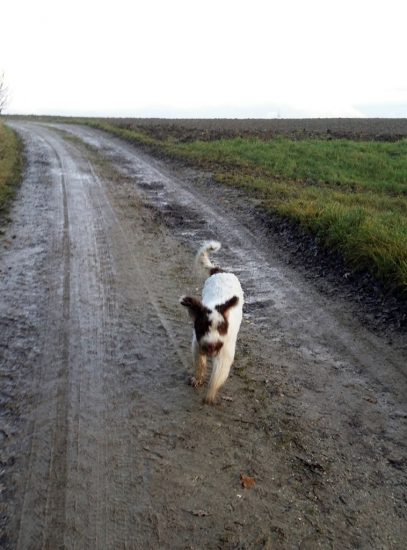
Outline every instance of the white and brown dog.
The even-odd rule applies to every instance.
[[[190,383],[195,387],[199,387],[204,383],[207,367],[207,357],[211,358],[213,366],[207,394],[204,403],[214,404],[218,389],[225,383],[234,359],[237,336],[241,325],[244,296],[239,280],[234,274],[225,272],[220,268],[213,265],[208,256],[209,252],[215,252],[220,249],[220,242],[211,241],[204,244],[199,250],[196,256],[195,265],[209,275],[205,282],[202,293],[202,300],[184,295],[179,302],[188,309],[190,315],[194,322],[192,345],[193,362],[196,373]]]

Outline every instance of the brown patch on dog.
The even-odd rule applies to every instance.
[[[190,315],[194,321],[194,328],[197,341],[199,342],[204,335],[209,332],[211,322],[209,318],[210,310],[204,306],[199,299],[186,296],[181,299],[180,304],[188,308]],[[234,296],[223,304],[216,306],[216,310],[223,316],[223,321],[217,327],[219,334],[223,336],[227,333],[229,324],[226,316],[229,309],[238,303],[238,297]],[[211,352],[218,352],[223,344],[219,343],[219,349],[209,351]]]
[[[217,328],[220,335],[226,335],[226,334],[228,330],[228,326],[229,324],[226,318],[224,318],[224,321],[218,325],[218,328]]]
[[[183,296],[180,301],[181,305],[187,307],[190,314],[193,319],[195,319],[200,316],[204,314],[210,313],[210,310],[204,306],[200,300],[196,298],[188,296]]]
[[[205,311],[207,312],[202,312],[195,318],[195,322],[194,325],[196,337],[198,342],[208,331],[209,333],[209,328],[211,324],[208,315],[209,310]]]
[[[214,275],[218,273],[223,273],[225,272],[222,268],[218,267],[213,267],[210,271],[210,276]]]
[[[194,321],[194,327],[197,340],[198,341],[208,332],[211,322],[209,319],[210,310],[204,306],[200,300],[196,298],[187,296],[182,298],[180,302],[183,306],[187,307],[191,317]]]
[[[237,296],[233,296],[231,299],[227,300],[224,304],[218,305],[216,306],[216,310],[220,313],[226,318],[229,309],[237,305],[239,301],[239,299]]]
[[[201,348],[204,353],[210,355],[208,356],[212,356],[218,354],[220,350],[223,346],[223,342],[215,342],[217,343],[206,344],[202,345]]]

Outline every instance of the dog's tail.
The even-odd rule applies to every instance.
[[[216,267],[209,258],[209,253],[217,252],[221,247],[220,242],[216,241],[207,241],[201,246],[196,255],[195,260],[194,269],[195,267],[195,273],[199,275],[204,273],[207,277],[211,270],[216,269]]]

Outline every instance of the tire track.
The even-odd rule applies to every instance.
[[[40,139],[33,154],[30,135],[25,133],[25,138],[29,144],[27,155],[28,166],[25,183],[20,193],[20,200],[13,211],[17,220],[10,229],[14,232],[16,246],[9,251],[9,270],[1,283],[7,287],[7,299],[14,308],[9,310],[12,315],[2,335],[9,333],[7,347],[9,352],[1,368],[2,372],[11,368],[17,374],[10,379],[13,384],[13,410],[18,412],[16,431],[10,442],[10,464],[20,464],[22,475],[14,477],[14,496],[7,504],[6,512],[10,517],[11,530],[4,540],[17,542],[26,511],[30,509],[34,521],[26,527],[30,534],[26,540],[21,535],[19,547],[24,547],[25,543],[40,547],[42,543],[42,513],[46,506],[46,498],[38,486],[37,491],[28,491],[34,476],[33,465],[37,462],[37,475],[43,478],[48,475],[50,460],[49,450],[53,435],[51,427],[39,424],[39,411],[54,418],[55,412],[54,394],[49,393],[46,404],[43,398],[43,389],[50,381],[44,359],[43,348],[57,337],[55,329],[55,286],[47,276],[50,270],[56,268],[53,258],[58,251],[61,228],[55,220],[59,218],[59,195],[57,187],[51,187],[48,169],[50,162],[48,151]],[[21,339],[20,318],[26,328],[34,327],[35,339],[30,338],[31,328]],[[24,488],[20,493],[15,490],[16,484]],[[16,307],[20,314],[16,324],[15,315]],[[32,217],[32,208],[41,220]],[[54,273],[61,273],[58,267]],[[17,448],[20,454],[15,455]]]
[[[71,252],[70,229],[67,194],[64,171],[61,156],[54,150],[55,158],[61,174],[60,184],[62,196],[63,219],[62,240],[63,271],[62,276],[62,312],[61,325],[58,332],[60,340],[58,347],[61,351],[60,378],[56,398],[57,402],[56,417],[50,462],[50,468],[47,500],[45,514],[46,521],[44,529],[44,535],[43,546],[52,548],[62,546],[64,541],[65,515],[65,489],[67,481],[67,464],[69,393],[70,359],[70,325],[71,303],[70,295],[71,279]]]
[[[187,354],[179,348],[171,321],[163,310],[145,274],[144,246],[135,254],[129,231],[118,218],[95,170],[71,144],[66,144],[43,128],[36,128],[35,133],[51,151],[54,165],[50,171],[59,176],[64,224],[59,244],[63,251],[63,272],[58,277],[61,286],[55,283],[56,293],[49,306],[50,311],[61,310],[61,317],[55,329],[59,336],[54,362],[58,367],[58,387],[55,391],[55,415],[50,420],[52,435],[46,441],[42,430],[35,430],[33,438],[38,448],[31,460],[31,476],[26,488],[27,503],[22,512],[20,546],[24,548],[30,539],[36,547],[54,548],[61,545],[97,548],[135,547],[138,539],[132,528],[134,521],[132,510],[141,509],[139,513],[154,525],[157,521],[146,488],[141,501],[134,472],[143,472],[143,485],[149,483],[151,464],[141,456],[132,457],[133,440],[129,436],[131,429],[125,419],[131,408],[133,387],[125,388],[118,381],[117,365],[119,361],[127,368],[138,363],[130,353],[130,361],[121,357],[121,350],[128,345],[128,336],[121,338],[120,332],[129,332],[134,323],[132,311],[121,312],[116,291],[118,277],[117,268],[123,257],[126,281],[132,280],[127,289],[136,310],[145,309],[137,339],[140,349],[145,348],[147,338],[159,355],[164,347],[180,364],[187,365]],[[40,486],[48,488],[45,507],[34,515],[33,496]],[[154,378],[143,368],[138,374],[138,388],[153,388]],[[49,470],[36,480],[40,462],[44,460],[44,445],[50,445]],[[150,326],[158,322],[163,329],[157,342],[151,343]],[[47,364],[41,386],[49,386],[53,383],[51,366]],[[50,331],[43,350],[53,349],[54,338]],[[172,379],[172,372],[163,375],[161,383]],[[157,393],[153,399],[158,407],[162,407]],[[45,422],[40,409],[38,424]]]
[[[46,136],[52,147],[64,156],[64,173],[74,174],[68,195],[70,205],[76,260],[71,277],[75,282],[73,291],[74,299],[72,324],[76,329],[72,336],[71,347],[79,347],[73,360],[72,377],[77,386],[77,402],[71,397],[71,429],[66,431],[70,439],[67,459],[69,463],[69,478],[65,488],[69,512],[66,522],[66,542],[76,545],[107,548],[108,510],[106,504],[112,488],[107,486],[108,462],[107,458],[108,438],[106,431],[108,427],[105,399],[109,394],[104,381],[106,366],[113,358],[107,347],[108,333],[114,333],[116,306],[115,297],[112,293],[112,260],[103,227],[94,211],[90,194],[92,187],[87,171],[78,170],[78,160],[73,158],[52,136]]]
[[[49,186],[60,202],[55,219],[56,228],[50,232],[53,244],[50,251],[51,263],[48,274],[51,291],[46,309],[49,315],[42,345],[41,371],[36,391],[37,403],[28,474],[17,546],[23,548],[59,548],[71,539],[76,544],[82,539],[84,546],[98,546],[106,527],[106,499],[109,489],[104,487],[107,467],[105,434],[103,425],[106,415],[104,411],[103,364],[111,359],[106,353],[104,337],[111,323],[108,319],[114,312],[114,300],[106,294],[107,283],[112,277],[107,246],[99,248],[103,235],[94,228],[94,220],[83,215],[90,204],[83,186],[84,174],[79,174],[75,163],[52,137],[39,133],[35,135],[50,156],[52,181]],[[91,470],[101,457],[100,469]],[[103,541],[99,547],[109,547]],[[83,492],[91,489],[88,495]]]
[[[89,161],[88,166],[91,173],[101,190],[104,203],[107,208],[112,219],[113,224],[117,227],[120,233],[123,243],[122,247],[126,248],[135,270],[137,274],[137,278],[141,281],[149,300],[153,307],[159,321],[166,332],[171,343],[181,362],[187,369],[189,364],[184,354],[179,352],[179,339],[175,334],[170,322],[158,302],[157,296],[154,292],[151,285],[146,276],[142,267],[140,267],[140,261],[135,255],[134,249],[130,244],[128,236],[122,224],[119,220],[112,205],[104,191],[100,179],[91,163]],[[102,209],[101,204],[99,204],[100,211]]]
[[[53,225],[47,230],[51,240],[49,248],[51,265],[48,275],[52,272],[53,280],[48,277],[44,325],[46,330],[42,332],[41,353],[37,361],[34,379],[35,412],[30,439],[29,459],[23,501],[19,523],[17,548],[48,547],[49,523],[57,524],[60,528],[64,523],[64,500],[61,491],[66,481],[66,419],[69,352],[68,346],[69,336],[66,330],[66,321],[69,316],[70,296],[69,268],[70,262],[69,224],[64,181],[62,177],[52,189],[49,180],[45,183],[50,186],[50,202],[57,213],[60,209],[61,215],[54,216]],[[49,151],[44,141],[40,140],[41,148],[49,162],[60,166],[60,159],[49,157]],[[38,483],[38,479],[52,479],[53,483],[45,486],[49,489],[44,492]],[[62,269],[55,265],[55,256],[63,256]],[[53,278],[62,278],[62,296]],[[44,425],[40,419],[47,415],[55,421]],[[55,536],[59,537],[60,530],[56,529],[51,538]],[[54,350],[47,353],[43,350]],[[63,222],[59,225],[62,216]],[[59,543],[61,538],[54,542]]]

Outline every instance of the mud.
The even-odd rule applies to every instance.
[[[406,343],[403,336],[395,333],[391,342],[361,325],[354,310],[334,295],[321,294],[302,273],[286,264],[281,249],[252,217],[252,209],[243,195],[213,187],[195,171],[171,168],[119,140],[92,129],[66,125],[52,126],[20,122],[12,124],[25,141],[28,170],[1,244],[1,301],[0,305],[2,486],[1,501],[2,547],[16,548],[404,548],[407,535],[406,389]],[[224,246],[216,259],[221,266],[234,271],[242,281],[247,303],[232,376],[228,379],[217,407],[201,405],[205,388],[196,391],[185,383],[190,367],[190,323],[177,301],[181,294],[200,292],[190,270],[197,245],[205,238],[218,238]],[[254,478],[254,486],[242,487],[244,477]]]

